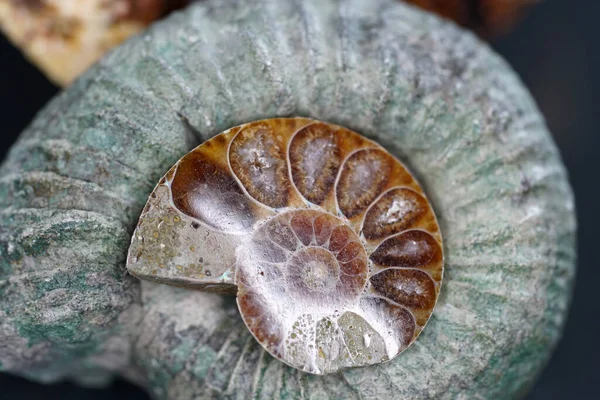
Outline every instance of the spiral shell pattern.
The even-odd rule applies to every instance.
[[[133,236],[127,263],[129,272],[140,278],[176,285],[237,294],[237,303],[243,319],[254,336],[268,352],[288,364],[310,373],[325,374],[352,367],[370,365],[390,360],[413,343],[429,319],[439,295],[443,272],[443,251],[441,234],[432,208],[417,181],[399,161],[378,144],[343,127],[305,118],[279,118],[253,122],[230,129],[212,138],[183,157],[166,174],[152,193]]]

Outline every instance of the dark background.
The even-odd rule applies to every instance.
[[[575,192],[579,226],[579,266],[574,297],[564,336],[547,367],[529,396],[528,400],[577,399],[600,399],[600,304],[597,287],[600,274],[599,255],[596,230],[600,222],[600,133],[597,128],[600,117],[600,14],[600,0],[544,0],[511,34],[491,43],[516,70],[532,92],[547,121],[564,159]],[[0,159],[35,114],[58,91],[3,38],[0,39]],[[47,386],[31,383],[22,379],[0,374],[0,400],[54,399],[112,399],[145,400],[149,399],[142,391],[123,381],[118,381],[106,390],[83,389],[69,383]]]

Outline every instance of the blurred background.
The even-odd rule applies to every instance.
[[[509,34],[492,42],[492,46],[507,59],[531,91],[545,117],[566,164],[575,193],[579,226],[579,266],[574,297],[564,335],[547,367],[527,398],[528,400],[571,399],[600,399],[600,301],[596,292],[597,282],[600,278],[600,253],[597,249],[597,228],[600,224],[600,98],[600,0],[545,0],[538,6]],[[58,91],[35,67],[28,62],[0,35],[0,159],[40,108]],[[145,400],[150,399],[143,391],[123,381],[116,381],[111,387],[101,390],[84,389],[69,383],[48,386],[32,383],[22,379],[0,374],[0,400],[55,399],[114,399]]]

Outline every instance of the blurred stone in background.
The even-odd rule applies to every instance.
[[[142,30],[149,24],[172,10],[183,6],[188,0],[0,0],[0,28],[17,47],[55,83],[61,86],[66,86],[108,50],[132,35]]]
[[[523,16],[529,7],[541,0],[405,0],[423,8],[437,13],[443,16],[454,20],[461,25],[474,30],[484,37],[491,38],[508,32]]]

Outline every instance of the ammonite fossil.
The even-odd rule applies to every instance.
[[[272,354],[294,367],[316,374],[335,372],[340,369],[388,361],[408,347],[417,337],[430,317],[439,294],[443,270],[443,254],[440,231],[434,213],[419,184],[401,163],[378,144],[342,127],[304,118],[280,118],[253,122],[230,129],[209,140],[183,157],[171,168],[152,193],[133,236],[127,264],[129,272],[140,278],[178,285],[235,293],[242,317],[255,338]]]
[[[0,165],[0,344],[0,371],[47,383],[68,379],[97,386],[117,375],[141,385],[156,400],[225,399],[445,399],[466,398],[517,399],[524,395],[542,370],[564,327],[575,269],[575,219],[573,198],[565,168],[539,111],[521,81],[490,48],[454,24],[396,0],[282,1],[260,0],[204,0],[168,17],[106,56],[39,113]],[[193,148],[229,128],[251,121],[284,116],[304,116],[345,126],[379,143],[412,169],[433,205],[444,240],[444,281],[434,311],[417,340],[406,351],[389,362],[322,375],[311,375],[269,356],[242,320],[234,297],[135,279],[124,270],[133,232],[150,194],[166,171]],[[249,237],[242,253],[249,254],[262,235],[288,211],[277,207],[278,192],[271,190],[265,199],[255,199],[231,167],[229,175],[205,172],[231,189],[228,205],[234,203],[240,189],[250,217],[228,226],[228,212],[213,216],[224,227],[219,230],[172,207],[164,222],[145,239],[159,252],[168,231],[178,231],[180,244],[162,249],[199,247],[182,233],[198,236],[202,232],[213,249],[186,264],[179,253],[162,255],[174,264],[156,264],[157,277],[184,286],[192,276],[217,290],[236,288],[235,274],[228,285],[219,284],[215,260],[221,238]],[[290,177],[289,204],[318,202],[304,196]],[[338,198],[334,194],[320,205],[301,208],[302,213],[319,212]],[[364,231],[351,225],[372,264]],[[325,211],[335,223],[350,218]],[[366,274],[365,293],[374,287]]]

